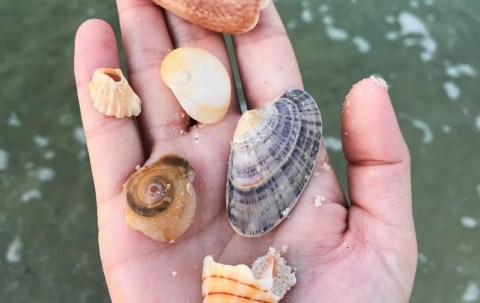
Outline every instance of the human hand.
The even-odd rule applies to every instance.
[[[266,252],[269,246],[289,245],[285,258],[297,269],[297,285],[286,295],[289,302],[407,302],[411,292],[416,266],[416,242],[412,215],[409,153],[398,126],[386,88],[380,80],[370,78],[356,84],[347,97],[342,114],[342,142],[347,163],[349,205],[332,169],[324,145],[320,149],[315,174],[293,211],[276,229],[261,238],[245,238],[235,233],[228,223],[225,207],[225,184],[230,143],[240,112],[237,96],[233,95],[228,114],[221,122],[211,125],[191,127],[191,122],[160,77],[160,65],[165,55],[175,47],[196,46],[204,48],[215,54],[232,74],[229,59],[222,35],[197,27],[163,11],[148,0],[117,0],[129,81],[143,102],[137,126],[133,119],[118,119],[102,115],[94,107],[89,95],[88,85],[95,70],[100,67],[119,67],[119,57],[113,31],[104,21],[88,20],[78,30],[75,46],[75,70],[81,113],[87,141],[97,200],[100,254],[112,302],[200,302],[202,261],[205,255],[213,255],[216,261],[226,264],[249,263]],[[188,160],[196,171],[197,212],[192,226],[174,243],[159,243],[127,227],[125,221],[125,198],[121,187],[138,165],[149,164],[165,153],[175,153]],[[292,87],[303,88],[295,57],[281,21],[272,3],[262,12],[259,24],[249,33],[232,37],[248,108],[256,108]],[[313,204],[318,195],[326,198],[318,209]]]

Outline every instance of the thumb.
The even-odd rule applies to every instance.
[[[349,194],[353,213],[359,210],[385,223],[397,225],[411,229],[413,228],[409,151],[401,133],[388,93],[386,83],[382,80],[371,77],[363,80],[356,84],[347,95],[342,114],[342,139],[345,156],[348,162],[347,174]]]

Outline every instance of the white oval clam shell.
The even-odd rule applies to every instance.
[[[162,63],[161,72],[162,78],[165,83],[173,92],[182,107],[189,116],[202,123],[209,124],[219,122],[226,114],[230,103],[231,95],[231,81],[228,73],[221,61],[212,54],[204,49],[193,47],[183,47],[174,50],[167,55]]]

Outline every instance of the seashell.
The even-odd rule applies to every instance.
[[[194,171],[187,160],[172,154],[167,154],[160,158],[155,162],[148,166],[142,167],[131,176],[124,185],[127,203],[126,212],[126,220],[129,227],[140,231],[151,238],[158,241],[167,242],[175,239],[185,232],[192,223],[196,207],[196,197],[194,188],[192,184],[194,177]]]
[[[204,49],[193,47],[183,47],[174,50],[167,55],[164,60],[161,67],[161,75],[164,82],[173,92],[177,98],[180,104],[189,116],[202,123],[208,124],[215,123],[221,120],[227,112],[230,103],[231,95],[231,84],[229,75],[223,64],[212,54]]]
[[[102,113],[108,116],[114,116],[118,118],[137,116],[141,113],[141,100],[135,93],[122,73],[120,69],[106,68],[99,68],[94,72],[92,80],[89,86],[90,94],[96,108]]]
[[[269,0],[207,0],[203,1],[193,0],[151,0],[154,2],[169,11],[193,23],[214,31],[230,34],[238,34],[247,32],[254,28],[258,21],[261,10],[268,6]]]
[[[275,101],[271,102],[260,108],[244,113],[238,123],[231,146],[226,196],[228,219],[236,232],[247,237],[255,237],[263,235],[277,226],[288,214],[292,210],[306,186],[312,174],[317,157],[322,131],[321,115],[315,100],[307,93],[298,89],[289,89]]]
[[[291,268],[275,249],[270,248],[269,252],[264,256],[257,259],[253,264],[251,270],[245,265],[238,265],[234,266],[221,264],[214,261],[212,256],[206,256],[203,261],[202,286],[203,303],[249,303],[254,302],[275,303],[282,299],[288,290],[296,284],[296,278],[294,273]]]

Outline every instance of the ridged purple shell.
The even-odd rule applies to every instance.
[[[262,118],[248,130],[236,132],[231,148],[228,171],[228,176],[226,192],[227,210],[229,222],[237,233],[247,237],[258,237],[272,230],[284,219],[293,208],[303,192],[313,172],[322,135],[322,123],[319,109],[314,99],[307,93],[298,89],[289,89],[276,100],[254,111],[253,115]]]

